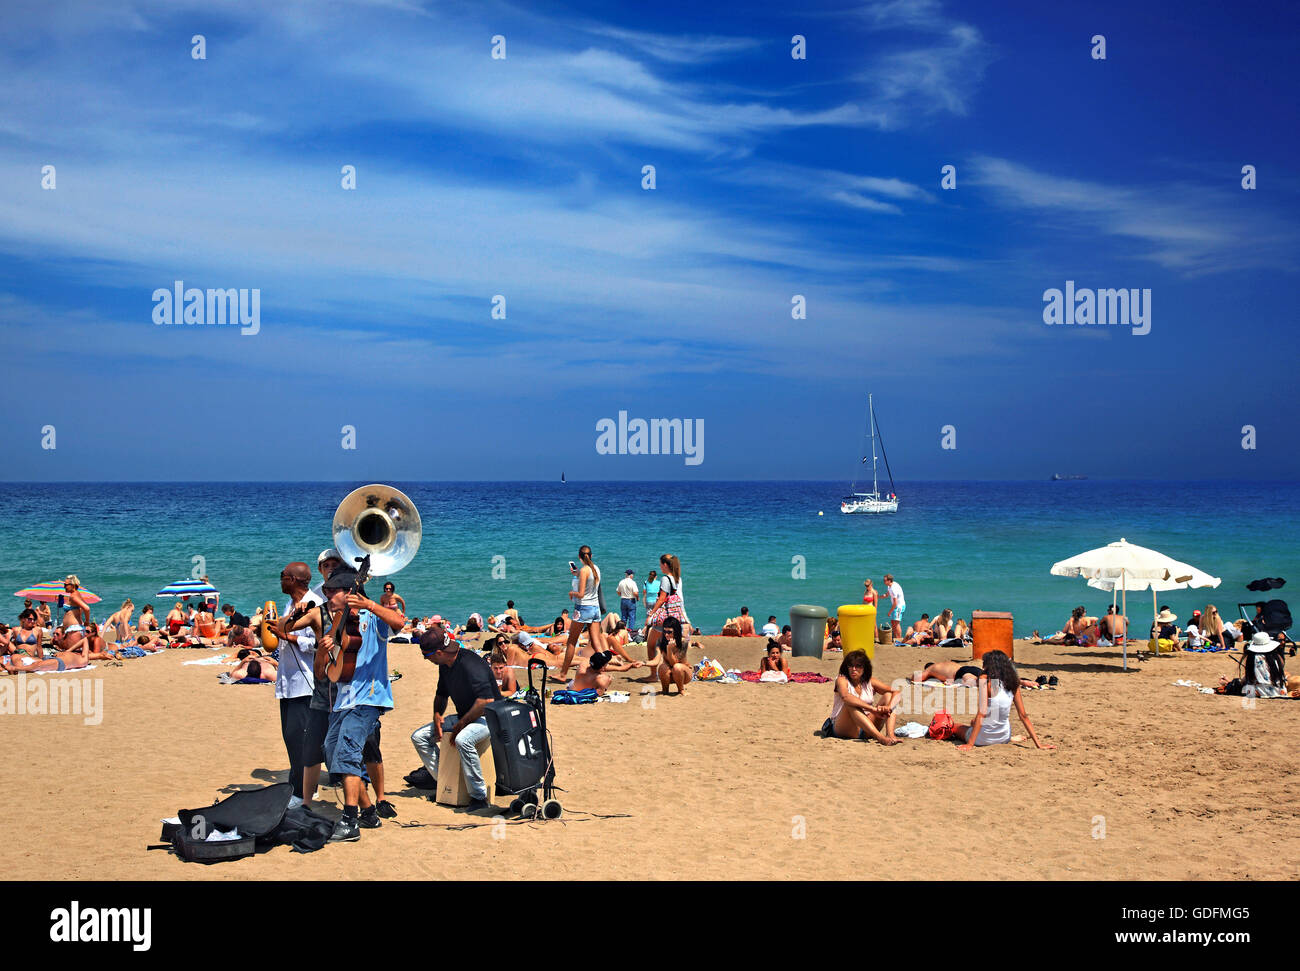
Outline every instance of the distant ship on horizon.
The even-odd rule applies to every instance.
[[[1082,480],[1086,480],[1089,476],[1079,473],[1071,473],[1067,474],[1061,473],[1056,473],[1051,476],[1051,481]]]

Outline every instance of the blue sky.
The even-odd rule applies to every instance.
[[[1294,387],[1298,224],[1296,9],[1278,3],[1209,11],[1182,4],[847,2],[788,9],[764,4],[425,4],[410,0],[278,4],[161,0],[110,7],[96,3],[8,4],[0,38],[0,326],[4,335],[2,479],[495,479],[848,478],[861,451],[866,391],[872,390],[898,479],[1039,478],[1058,470],[1117,477],[1294,478],[1300,470]],[[261,331],[154,325],[151,293],[180,279],[188,286],[261,289]],[[1151,289],[1152,331],[1043,325],[1043,292],[1070,279],[1080,287]],[[705,459],[597,454],[595,422],[619,414],[704,420]],[[1241,189],[1242,165],[1257,166],[1258,189]],[[807,320],[791,319],[792,295],[807,297]],[[940,188],[940,168],[956,165],[957,189]],[[357,189],[341,189],[341,166],[356,166]],[[806,37],[806,60],[790,58],[792,35]],[[1106,60],[1090,57],[1092,35],[1106,36]],[[56,166],[57,189],[40,188],[43,165]],[[942,426],[956,426],[956,450],[941,449]],[[491,319],[493,295],[506,296],[506,320]],[[205,36],[206,60],[191,58],[192,35]],[[1240,448],[1245,424],[1256,427],[1257,449]],[[55,426],[57,449],[40,448],[44,425]],[[645,164],[656,166],[656,189],[640,188]],[[343,425],[356,427],[356,449],[341,448]],[[506,37],[505,60],[489,56],[496,34]]]

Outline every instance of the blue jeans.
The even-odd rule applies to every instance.
[[[324,743],[327,766],[330,772],[365,777],[363,751],[366,739],[372,734],[378,724],[380,716],[389,709],[368,705],[357,705],[351,708],[331,713],[329,728]]]
[[[480,800],[488,800],[488,790],[483,777],[481,763],[477,748],[478,743],[490,737],[490,730],[484,717],[466,726],[457,736],[455,744],[459,752],[468,789],[472,798]],[[439,746],[433,739],[433,722],[418,728],[411,736],[412,742],[427,770],[436,778],[439,770]],[[450,733],[458,723],[459,715],[451,714],[443,718],[443,733]]]
[[[636,616],[638,600],[634,598],[620,598],[621,604],[621,618],[626,628],[630,631],[636,630]]]

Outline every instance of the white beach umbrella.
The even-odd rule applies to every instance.
[[[1156,591],[1203,586],[1217,587],[1221,581],[1187,564],[1150,549],[1132,544],[1121,540],[1053,564],[1050,571],[1053,575],[1085,577],[1093,588],[1114,591],[1118,586],[1123,596],[1122,613],[1126,614],[1127,589],[1142,590],[1150,588],[1153,593],[1153,608]],[[1123,649],[1124,669],[1127,669],[1127,635]]]

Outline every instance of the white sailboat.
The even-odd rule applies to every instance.
[[[892,475],[887,458],[884,454],[883,437],[881,435],[881,453],[884,457],[890,481],[890,489],[887,495],[880,494],[877,473],[877,461],[876,440],[878,433],[878,427],[874,418],[874,408],[871,394],[869,394],[869,418],[868,422],[872,448],[871,458],[873,467],[873,488],[870,493],[853,491],[841,500],[841,512],[846,514],[855,513],[893,513],[898,511],[898,498],[895,491]],[[856,476],[850,488],[856,491]],[[859,464],[863,464],[867,461],[865,455]]]

